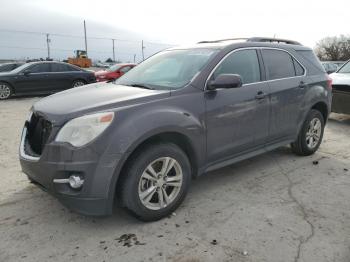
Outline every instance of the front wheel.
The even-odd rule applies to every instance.
[[[181,203],[184,199],[189,187],[191,179],[191,167],[187,156],[177,145],[169,143],[164,144],[155,144],[147,147],[140,151],[137,155],[132,158],[127,167],[124,180],[122,185],[121,192],[122,201],[125,207],[129,210],[138,218],[144,221],[151,221],[158,220],[172,213]]]
[[[324,130],[324,120],[323,116],[319,110],[312,109],[309,113],[301,129],[297,139],[295,142],[291,144],[292,151],[296,154],[305,156],[310,155],[316,152],[320,145],[322,141]]]
[[[73,80],[72,87],[73,88],[85,85],[86,83],[82,80],[75,80],[74,82]]]

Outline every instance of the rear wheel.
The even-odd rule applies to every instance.
[[[296,141],[291,144],[292,151],[297,154],[306,156],[315,153],[319,147],[322,141],[324,130],[324,119],[322,114],[318,110],[312,109],[309,113],[304,123]]]
[[[185,197],[191,181],[191,167],[188,159],[185,153],[177,146],[169,143],[170,144],[157,144],[149,146],[138,153],[129,163],[126,170],[125,177],[122,185],[121,192],[122,201],[125,207],[129,210],[138,218],[144,221],[152,221],[160,219],[172,213],[181,203]]]
[[[73,80],[72,86],[73,88],[85,85],[86,83],[82,80],[75,80],[74,82]]]
[[[0,100],[4,100],[10,98],[13,93],[11,86],[6,83],[0,83]]]

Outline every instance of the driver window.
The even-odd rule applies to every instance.
[[[259,65],[258,58],[256,50],[243,50],[234,52],[227,57],[222,62],[215,71],[213,75],[213,80],[220,74],[237,74],[241,76],[243,84],[247,84],[261,81],[260,67]]]

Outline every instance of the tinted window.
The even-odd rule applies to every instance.
[[[130,66],[127,66],[120,69],[120,71],[124,73],[128,72],[131,68]]]
[[[68,64],[63,64],[65,67],[67,72],[68,71],[82,71],[80,69],[75,67],[76,66],[72,66]]]
[[[323,72],[325,71],[318,59],[312,50],[297,50],[297,53],[301,55],[301,56],[315,67],[321,71]],[[309,67],[308,70],[309,71],[310,71]]]
[[[0,72],[5,72],[13,70],[15,67],[16,66],[10,65],[0,65]]]
[[[67,67],[63,64],[53,64],[55,63],[51,64],[51,71],[54,72],[65,72],[67,71]]]
[[[261,80],[259,63],[256,50],[242,50],[233,53],[228,56],[218,67],[215,71],[213,76],[214,80],[218,75],[223,74],[239,74],[242,78],[243,84],[258,82]]]
[[[44,63],[42,64],[38,64],[34,65],[29,68],[30,72],[35,73],[49,72],[51,71],[50,68],[50,64],[48,63]]]
[[[295,70],[295,72],[296,76],[300,76],[304,75],[304,68],[294,59],[293,59]]]
[[[290,77],[294,77],[295,75],[295,71],[293,61],[291,56],[286,52],[278,50],[262,50],[263,57],[267,72],[268,79],[272,80],[274,79],[278,79]]]

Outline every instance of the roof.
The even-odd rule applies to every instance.
[[[258,46],[263,47],[272,47],[276,48],[280,47],[285,48],[292,48],[296,50],[311,50],[296,41],[292,40],[276,38],[253,37],[251,38],[233,38],[214,40],[209,40],[201,41],[194,45],[175,47],[167,50],[184,49],[209,48],[216,49],[222,49],[229,46],[235,45],[239,46],[258,47]]]

